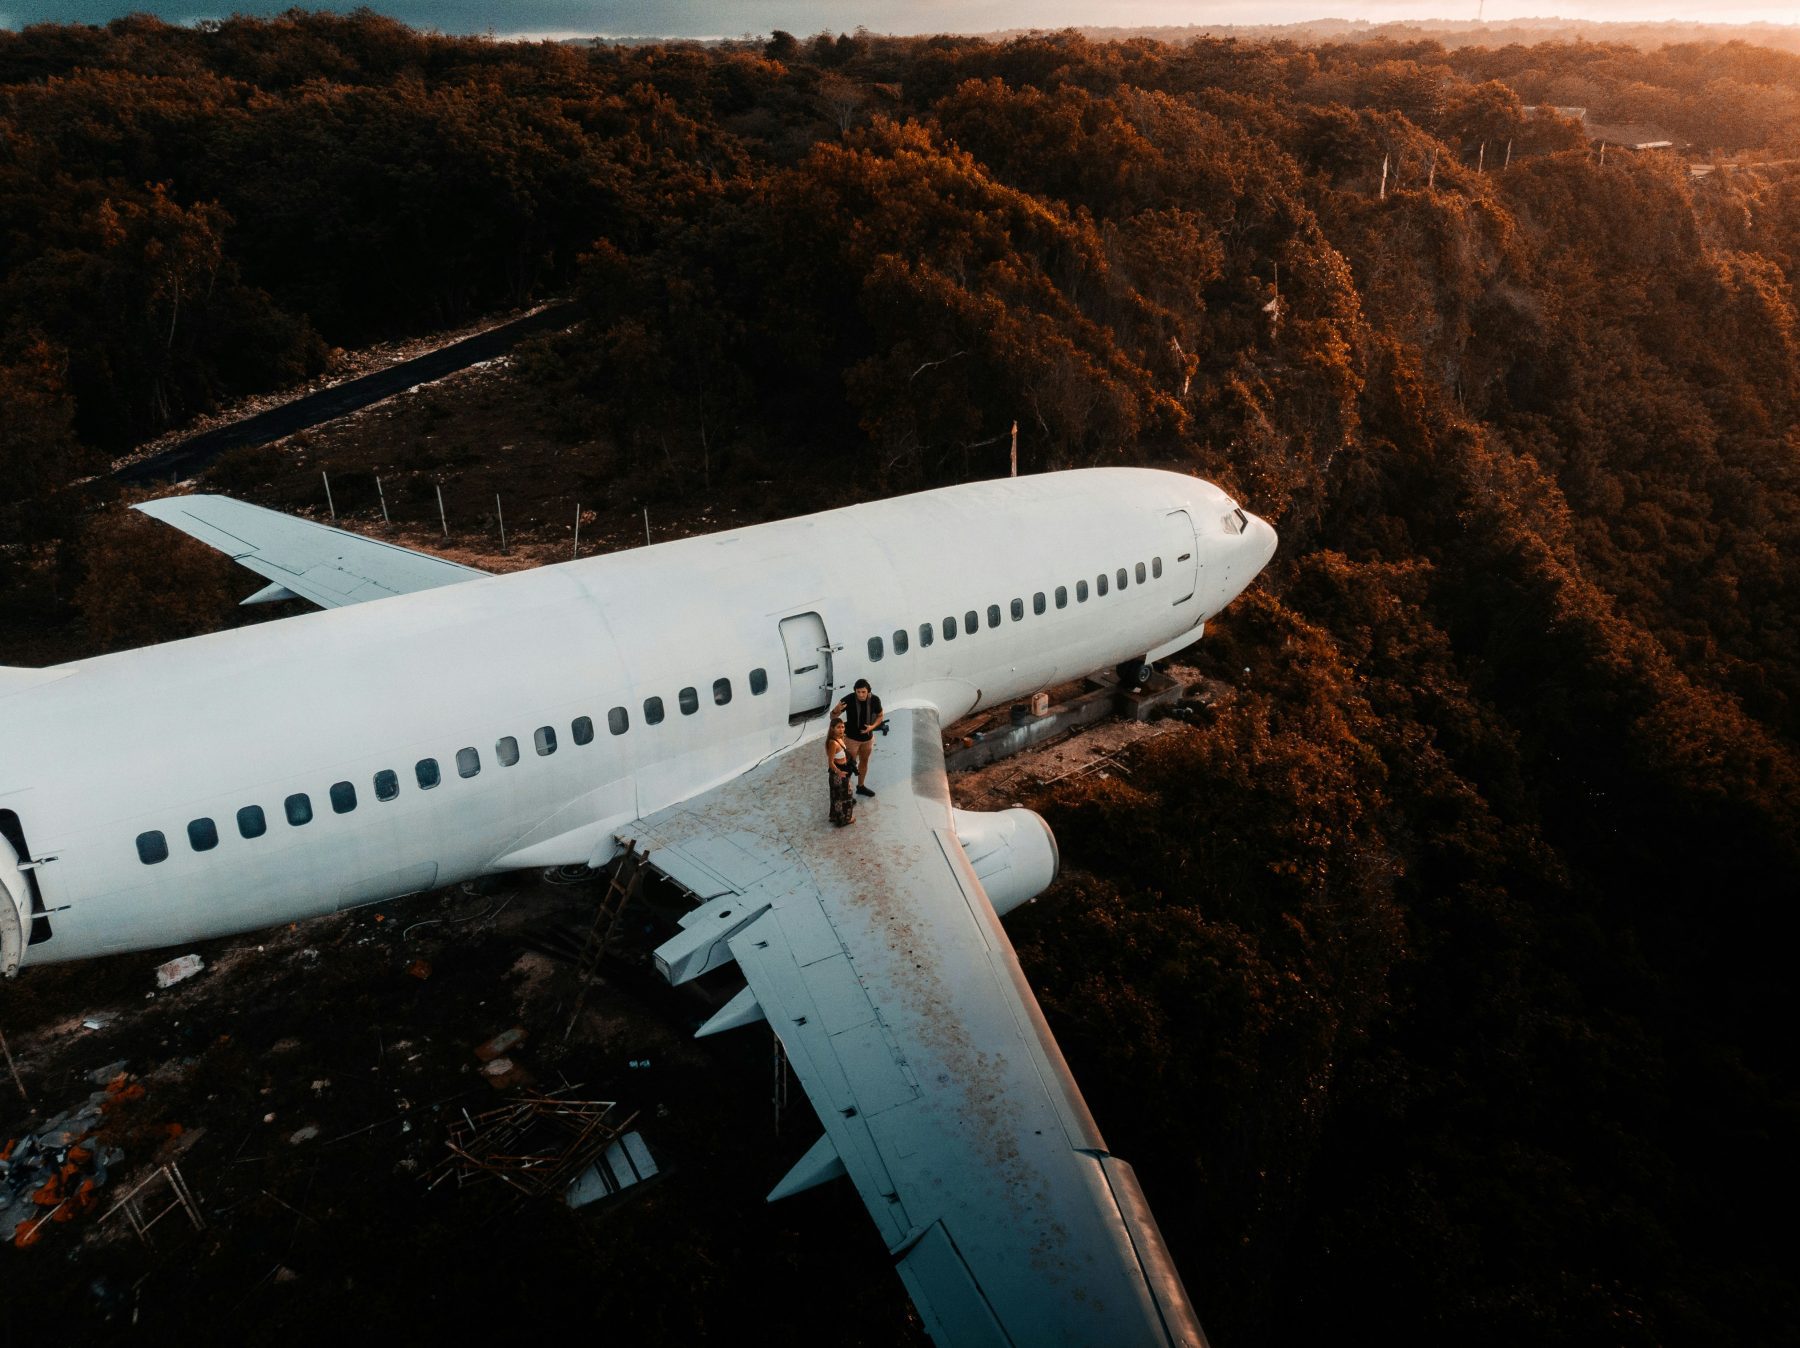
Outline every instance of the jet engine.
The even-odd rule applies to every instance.
[[[1032,810],[1018,807],[996,812],[952,811],[954,832],[996,913],[1001,916],[1043,892],[1053,881],[1059,869],[1059,853],[1052,831],[1044,819]]]

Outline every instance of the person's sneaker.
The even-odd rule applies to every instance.
[[[856,793],[863,796],[874,797],[876,793],[865,785],[859,784],[856,788]]]

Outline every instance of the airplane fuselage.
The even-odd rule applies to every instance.
[[[1274,531],[1210,484],[1175,473],[1099,468],[960,486],[455,585],[55,667],[0,693],[0,935],[6,935],[7,970],[250,930],[516,868],[603,861],[630,822],[729,779],[824,727],[825,712],[859,678],[868,678],[888,706],[931,705],[948,721],[1133,657],[1178,650],[1255,576],[1274,549]]]

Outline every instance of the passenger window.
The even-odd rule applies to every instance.
[[[1055,591],[1055,606],[1059,609],[1066,608],[1068,603],[1068,591],[1066,586],[1058,586]]]
[[[153,830],[142,833],[136,837],[136,846],[141,861],[147,865],[156,864],[166,859],[169,854],[165,837],[162,832]]]
[[[1095,584],[1095,592],[1097,596],[1104,596],[1108,594],[1109,585],[1108,578],[1103,572],[1096,577]]]
[[[629,727],[629,718],[626,709],[621,706],[615,706],[608,711],[608,722],[609,732],[615,736],[625,734]]]
[[[1141,562],[1135,564],[1135,579],[1140,585],[1145,583],[1147,574],[1145,564]]]
[[[1086,603],[1089,597],[1089,589],[1088,584],[1085,580],[1077,581],[1076,590],[1076,598],[1078,603]]]
[[[515,737],[507,736],[496,741],[496,757],[502,766],[513,766],[519,761],[520,755],[518,743]]]
[[[988,607],[988,624],[990,628],[1000,627],[1002,618],[1000,605],[993,604]]]
[[[456,759],[459,775],[463,778],[471,778],[478,774],[481,766],[478,751],[475,747],[470,746],[459,749]]]
[[[356,792],[353,784],[347,781],[342,781],[332,785],[329,796],[334,812],[338,814],[345,814],[355,809],[357,802]]]
[[[678,696],[679,707],[683,715],[692,715],[698,710],[698,699],[696,689],[690,686],[680,690]]]
[[[1032,604],[1034,615],[1042,616],[1047,611],[1047,599],[1044,592],[1036,592],[1033,596]]]
[[[868,657],[872,662],[879,661],[883,658],[883,639],[879,636],[871,636],[867,643]]]
[[[972,634],[979,629],[979,615],[977,611],[972,610],[965,613],[964,630],[966,634]]]
[[[1010,608],[1010,614],[1013,621],[1022,621],[1024,614],[1024,602],[1022,598],[1016,598],[1011,601]]]
[[[304,793],[297,793],[287,797],[284,803],[284,808],[287,821],[293,826],[302,826],[310,822],[313,816],[309,797]]]
[[[391,801],[399,795],[398,774],[391,770],[381,770],[374,775],[373,784],[377,801]]]
[[[894,653],[898,655],[907,653],[909,646],[908,634],[905,629],[896,629],[892,636],[892,644]]]
[[[1157,556],[1152,559],[1151,569],[1153,578],[1161,578],[1163,571],[1163,565],[1160,556]]]
[[[541,726],[534,733],[534,746],[539,756],[547,756],[555,752],[557,745],[555,730],[549,726]]]
[[[946,616],[942,623],[944,637],[946,641],[955,639],[957,635],[957,624],[954,616]]]
[[[571,732],[574,743],[578,745],[586,745],[594,740],[594,729],[592,719],[586,716],[575,718],[571,725]]]
[[[427,758],[418,761],[415,767],[415,774],[418,785],[422,789],[430,789],[439,785],[440,777],[439,765],[434,758]]]
[[[219,837],[215,823],[211,818],[200,818],[190,821],[187,827],[188,836],[193,850],[199,852],[211,850],[218,845]]]
[[[732,695],[731,681],[727,678],[719,678],[713,682],[713,694],[715,705],[723,706],[730,703]]]
[[[749,672],[749,685],[753,696],[759,696],[766,692],[768,685],[768,677],[765,669],[759,667]]]
[[[646,699],[644,703],[644,717],[646,724],[653,725],[659,724],[664,718],[664,710],[661,698],[653,696]]]
[[[1116,579],[1117,585],[1120,590],[1124,590],[1128,585],[1128,572],[1126,568],[1120,567],[1116,573]]]
[[[237,826],[241,836],[247,840],[262,836],[267,832],[266,818],[261,806],[251,805],[239,809],[236,816]]]
[[[934,636],[933,625],[928,622],[920,625],[919,632],[919,643],[922,649],[928,648],[933,644]]]

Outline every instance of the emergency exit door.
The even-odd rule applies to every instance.
[[[780,630],[788,661],[790,700],[790,720],[806,719],[830,708],[833,700],[832,650],[822,618],[814,611],[782,619]]]

